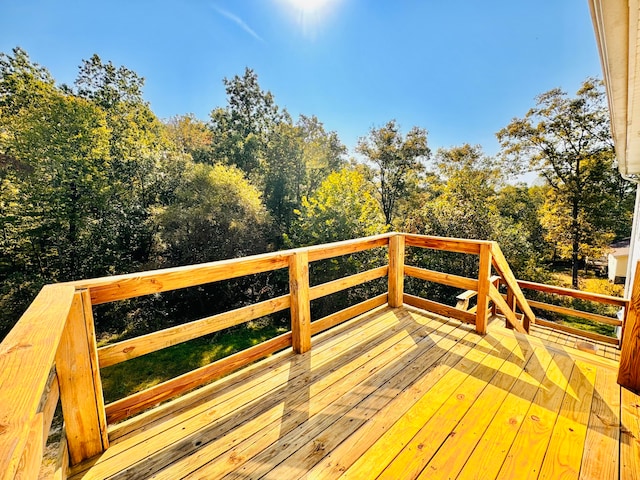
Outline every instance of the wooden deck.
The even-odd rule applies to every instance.
[[[484,337],[476,334],[471,326],[443,319],[410,307],[396,308],[382,307],[314,337],[312,351],[299,355],[284,351],[179,399],[109,428],[111,448],[71,469],[70,478],[241,479],[353,478],[358,479],[450,478],[507,479],[541,478],[640,479],[640,398],[616,385],[617,362],[531,337],[494,325]]]

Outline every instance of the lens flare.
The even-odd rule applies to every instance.
[[[280,2],[292,17],[302,31],[305,36],[315,37],[322,26],[326,21],[327,16],[332,13],[336,4],[341,0],[280,0]]]

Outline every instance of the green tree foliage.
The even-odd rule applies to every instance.
[[[231,165],[235,165],[246,173],[250,179],[255,181],[260,179],[260,168],[263,167],[268,136],[274,126],[282,121],[288,115],[281,113],[271,93],[260,88],[257,74],[247,67],[242,77],[236,75],[231,79],[224,78],[224,83],[227,96],[227,108],[218,107],[211,112],[210,125],[213,135],[213,154],[215,159]]]
[[[371,129],[367,137],[360,138],[356,150],[367,158],[373,165],[374,178],[384,216],[387,224],[391,226],[398,210],[398,203],[403,202],[403,197],[411,192],[417,185],[419,177],[424,169],[423,161],[429,160],[430,152],[427,143],[427,131],[417,127],[413,127],[404,138],[395,120],[391,120],[383,127]]]
[[[90,101],[63,93],[55,87],[46,71],[31,62],[24,51],[15,50],[13,56],[3,54],[0,65],[0,149],[2,189],[1,215],[2,239],[1,258],[3,325],[11,324],[26,306],[23,300],[32,298],[42,283],[69,280],[92,271],[90,265],[100,257],[91,237],[100,213],[107,204],[109,185],[107,173],[110,167],[108,152],[109,130],[104,112]]]
[[[605,95],[601,81],[587,78],[573,99],[560,89],[553,89],[538,96],[534,107],[522,118],[516,118],[506,127],[498,133],[505,163],[536,171],[544,178],[551,191],[544,206],[543,222],[547,231],[546,239],[556,246],[556,250],[561,256],[570,258],[572,263],[572,284],[577,289],[579,263],[584,257],[600,254],[616,233],[627,233],[622,227],[629,216],[629,209],[633,192],[631,185],[625,186],[615,168],[614,155]],[[615,215],[601,215],[604,210]]]
[[[160,235],[165,263],[171,266],[192,264],[213,261],[264,252],[268,246],[266,240],[269,224],[269,217],[262,202],[260,192],[248,182],[242,171],[236,168],[222,165],[211,166],[197,163],[185,176],[182,184],[177,188],[175,202],[170,205],[159,215]]]
[[[294,211],[301,207],[302,198],[312,194],[329,174],[340,169],[344,164],[343,156],[346,149],[339,141],[335,132],[326,132],[321,122],[315,117],[307,117],[302,115],[295,126],[288,122],[281,122],[275,126],[270,134],[265,154],[265,163],[263,168],[264,188],[266,204],[276,223],[281,229],[281,233],[288,231],[295,216]]]
[[[527,187],[511,187],[504,184],[504,178],[493,158],[485,156],[480,147],[466,144],[461,146],[438,150],[433,161],[429,187],[422,195],[420,208],[415,210],[405,223],[406,230],[422,234],[496,241],[500,244],[514,272],[522,278],[534,280],[541,279],[537,266],[541,260],[536,251],[537,243],[532,243],[535,237],[530,236],[527,228],[536,226],[536,207],[531,205],[529,212],[520,210],[518,205],[509,203],[516,199],[520,201],[530,195]],[[478,265],[476,256],[455,253],[435,252],[423,249],[410,250],[407,262],[444,272],[476,278]],[[455,297],[460,291],[452,288],[410,280],[407,287],[419,294],[453,303]]]
[[[302,199],[302,208],[296,212],[298,217],[295,222],[289,236],[290,242],[296,246],[312,245],[343,240],[377,234],[387,230],[381,210],[374,196],[374,192],[370,185],[362,174],[354,170],[345,168],[328,176],[313,195]]]

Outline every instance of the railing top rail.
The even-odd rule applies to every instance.
[[[265,272],[287,267],[289,259],[295,252],[308,251],[310,261],[315,261],[377,247],[388,244],[388,239],[397,233],[385,233],[385,234],[319,245],[212,262],[207,263],[169,268],[69,282],[65,285],[72,285],[77,288],[89,288],[93,305],[177,289],[183,288]]]
[[[406,245],[454,252],[472,254],[480,254],[480,245],[493,245],[491,241],[468,239],[463,239],[451,237],[443,237],[405,233]]]
[[[3,478],[14,478],[27,442],[28,431],[36,417],[40,403],[66,322],[75,291],[74,287],[61,285],[48,285],[43,288],[17,324],[9,333],[0,345],[0,424],[0,472]]]

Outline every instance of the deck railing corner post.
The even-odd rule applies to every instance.
[[[56,367],[60,388],[60,398],[62,406],[68,447],[71,463],[76,464],[83,460],[103,452],[108,448],[107,424],[99,369],[91,298],[88,290],[76,290],[56,356]]]
[[[404,285],[404,269],[405,247],[405,236],[402,234],[396,234],[389,238],[389,249],[388,253],[389,259],[388,284],[388,303],[390,307],[400,307],[403,305]]]

